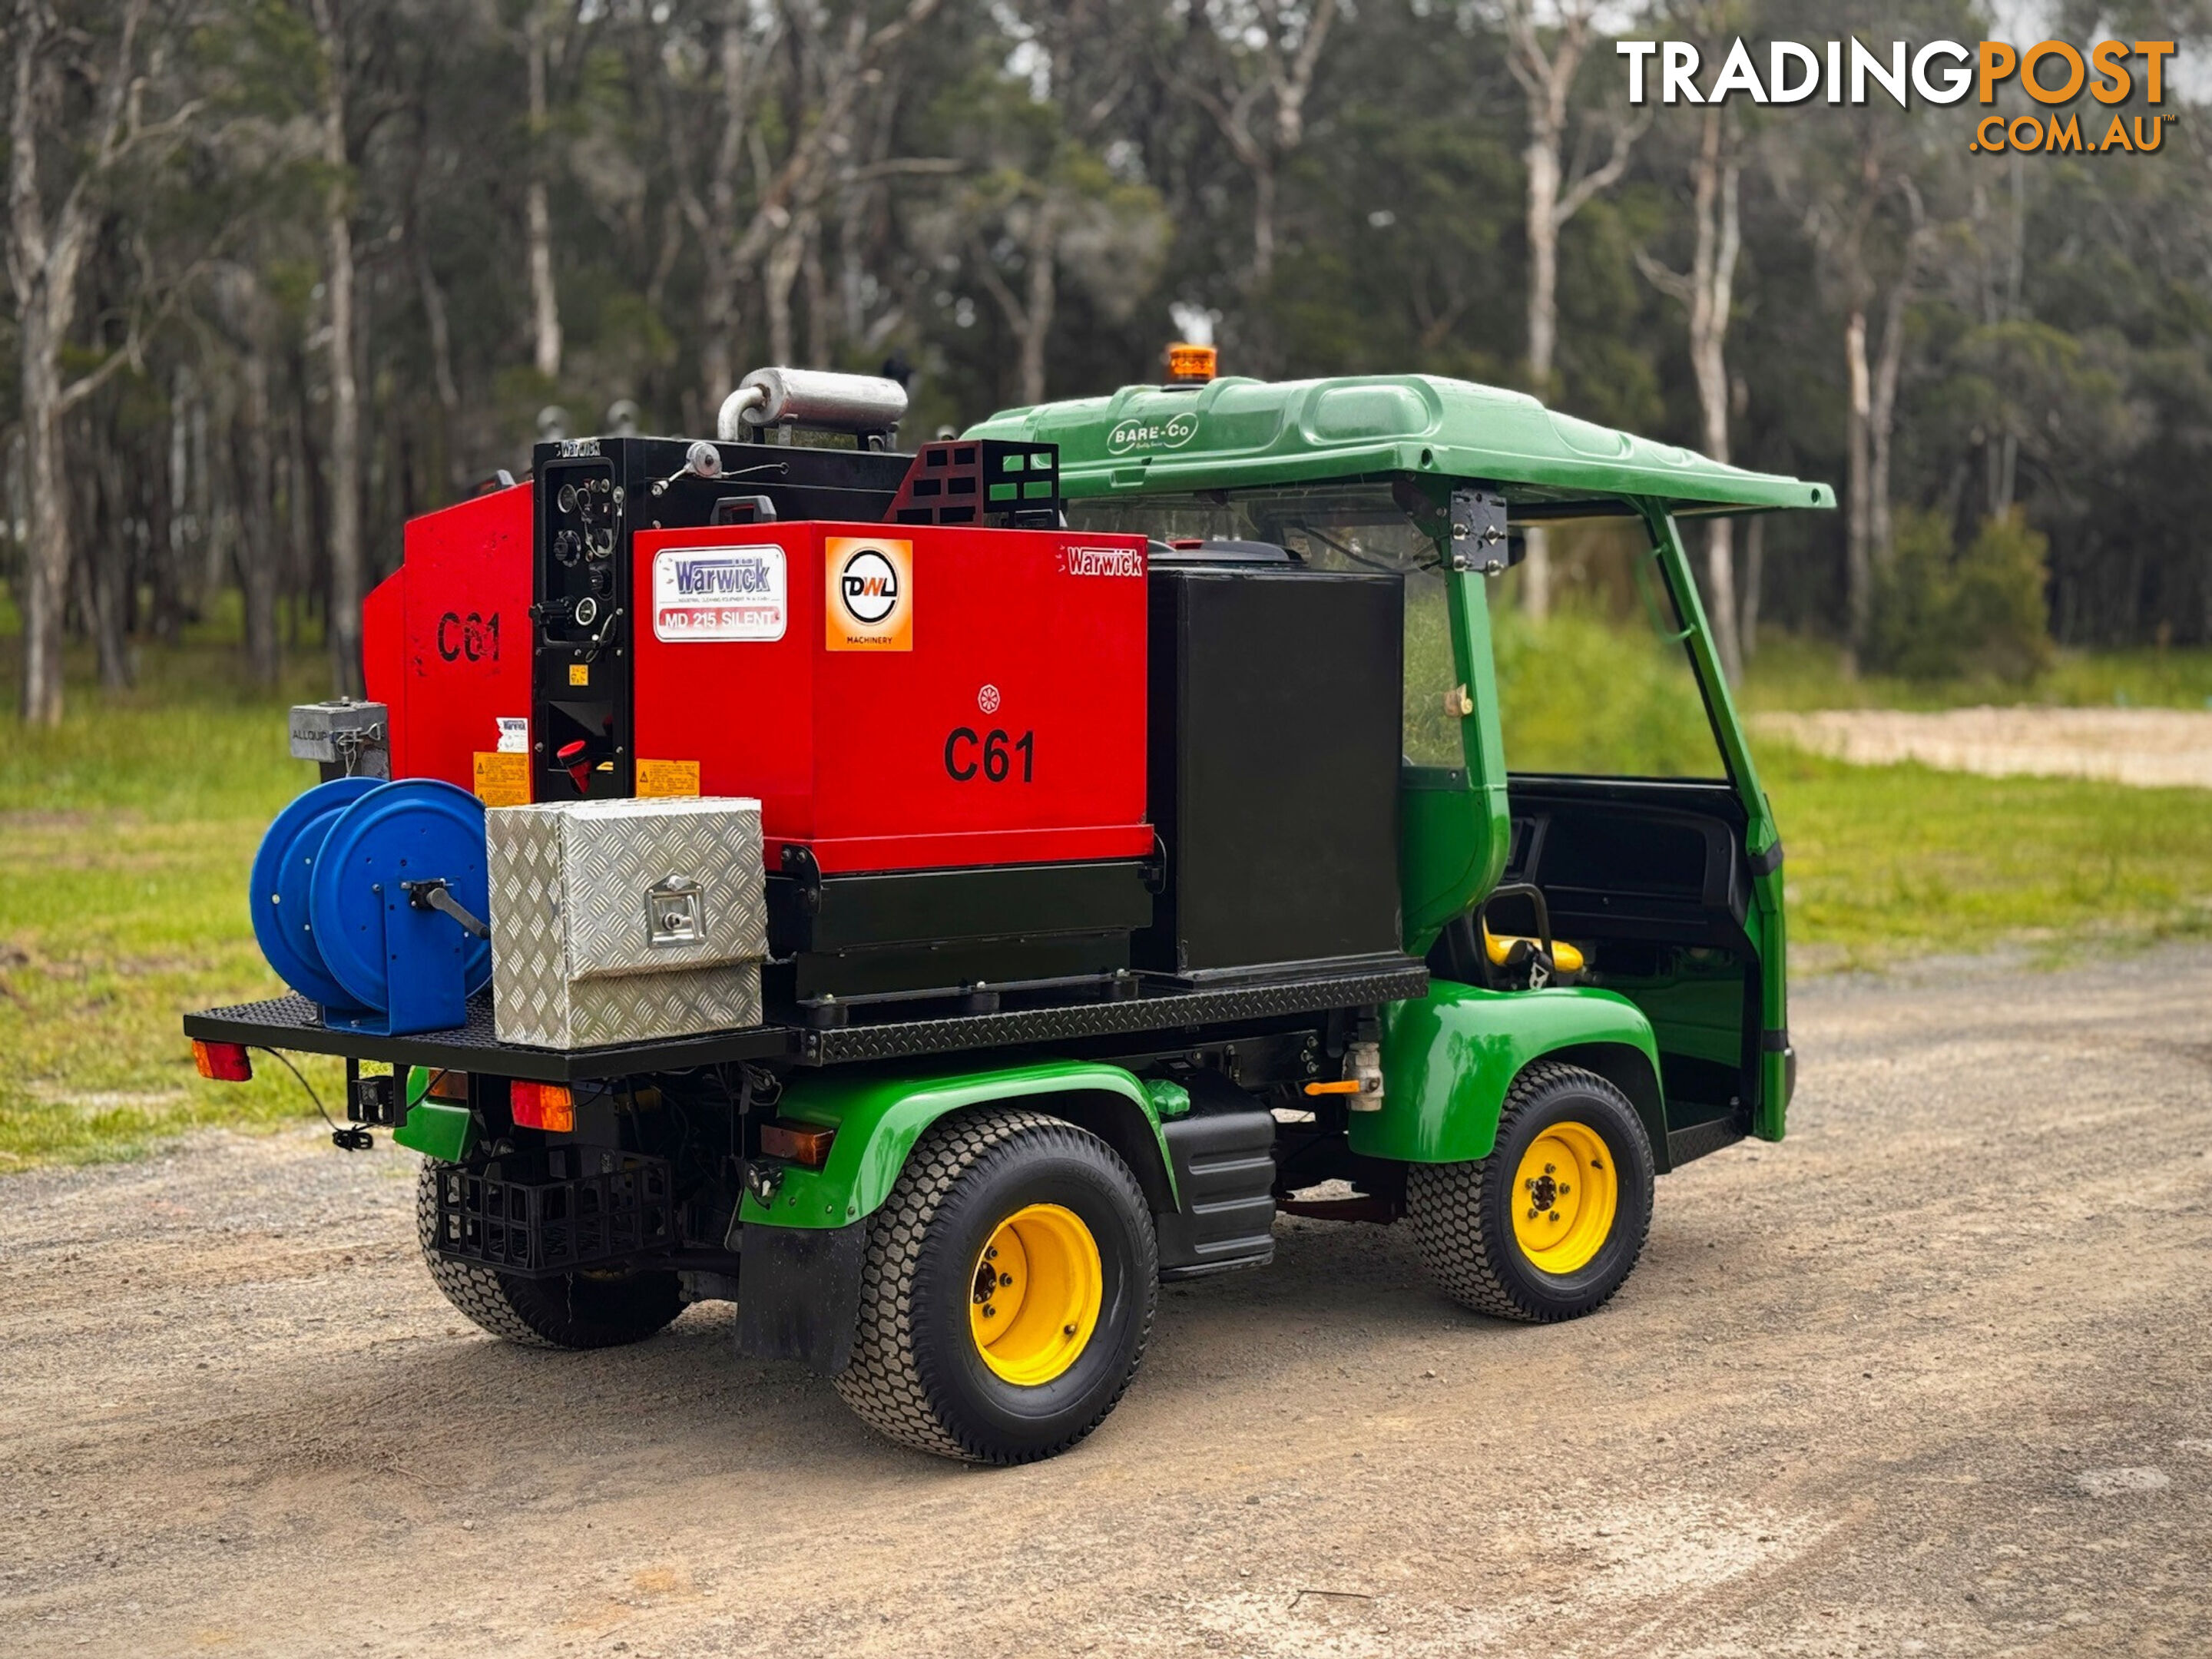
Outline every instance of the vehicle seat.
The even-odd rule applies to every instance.
[[[1539,940],[1525,936],[1492,933],[1485,919],[1480,927],[1485,953],[1493,967],[1519,969],[1542,948]],[[1553,940],[1553,969],[1561,975],[1580,973],[1586,963],[1583,953],[1577,947],[1563,940]]]

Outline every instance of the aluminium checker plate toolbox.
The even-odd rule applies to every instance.
[[[501,1043],[568,1050],[758,1026],[762,1018],[760,963],[767,953],[765,884],[759,803],[748,798],[613,799],[494,809],[486,815],[495,1031]]]

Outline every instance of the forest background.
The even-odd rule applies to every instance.
[[[2212,635],[2212,149],[2186,70],[2212,7],[2063,4],[2033,22],[2064,40],[2174,38],[2154,154],[1988,155],[1969,149],[1979,103],[1631,107],[1617,36],[1701,41],[1709,85],[1732,39],[1867,41],[1976,40],[2000,25],[1962,0],[1814,5],[1788,0],[1595,8],[1589,0],[9,0],[5,15],[9,311],[0,323],[0,552],[22,717],[58,719],[70,639],[88,646],[101,685],[131,684],[146,647],[224,615],[249,678],[273,688],[288,655],[323,653],[335,689],[357,690],[359,596],[398,562],[404,520],[466,494],[548,433],[706,430],[722,393],[762,362],[894,372],[910,383],[909,442],[1002,407],[1155,378],[1168,339],[1210,333],[1228,371],[1271,377],[1413,369],[1526,388],[1565,410],[1748,465],[1837,483],[1844,512],[1717,531],[1699,568],[1732,666],[1777,629],[1832,643],[1844,669],[2033,677],[2061,646],[2193,646]],[[1515,602],[1538,617],[1603,576],[1556,538],[1516,580]],[[1996,112],[2043,112],[2014,82]],[[2142,73],[2121,115],[2149,108]]]
[[[1853,704],[2161,703],[2147,719],[2212,720],[2212,140],[2196,68],[2212,3],[2051,5],[2024,21],[1953,0],[1591,4],[1589,0],[3,0],[0,8],[8,201],[0,235],[0,1170],[133,1151],[197,1123],[292,1121],[301,1097],[277,1071],[242,1089],[196,1079],[176,1025],[182,1010],[273,991],[245,917],[243,873],[269,817],[313,775],[284,754],[284,705],[358,687],[359,597],[398,562],[403,522],[526,466],[541,434],[708,430],[723,393],[763,362],[897,373],[909,382],[908,444],[1007,406],[1156,379],[1169,340],[1212,334],[1227,372],[1270,377],[1419,370],[1525,389],[1577,416],[1837,487],[1842,509],[1697,530],[1692,551],[1725,657],[1754,711]],[[1792,969],[1887,969],[1905,958],[2009,949],[2042,958],[2212,933],[2212,821],[2198,788],[2122,789],[2092,776],[1996,777],[1815,757],[1759,714],[1760,772],[1789,836]],[[2161,104],[2078,105],[2087,127],[2118,112],[2160,135],[2151,153],[1975,153],[1979,105],[1630,106],[1620,37],[1698,41],[1709,83],[1737,36],[1763,70],[1771,41],[2037,40],[2175,40]],[[1492,592],[1509,760],[1620,771],[1712,748],[1700,701],[1641,621],[1618,538],[1562,529]],[[1994,113],[2049,114],[2012,83]]]

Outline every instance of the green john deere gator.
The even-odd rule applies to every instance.
[[[1411,1226],[1436,1285],[1477,1314],[1547,1322],[1598,1310],[1632,1271],[1651,1219],[1655,1177],[1745,1138],[1780,1140],[1792,1091],[1781,845],[1680,540],[1685,520],[1833,505],[1826,487],[1746,471],[1549,411],[1528,396],[1422,374],[1156,386],[1000,413],[959,438],[897,454],[869,386],[763,370],[726,405],[720,441],[621,438],[540,446],[531,481],[411,527],[400,590],[371,603],[373,718],[354,706],[309,720],[345,773],[390,729],[384,785],[347,775],[288,808],[256,888],[265,949],[302,994],[188,1018],[204,1072],[240,1076],[252,1046],[344,1054],[349,1117],[422,1152],[421,1243],[438,1286],[489,1332],[572,1349],[644,1339],[699,1300],[733,1300],[738,1350],[810,1363],[878,1430],[923,1451],[998,1463],[1053,1455],[1097,1427],[1137,1373],[1160,1283],[1265,1266],[1279,1212]],[[1492,602],[1529,529],[1595,520],[1633,533],[1632,574],[1708,729],[1686,776],[1516,770],[1493,654]],[[501,682],[497,580],[528,599],[529,665]],[[777,423],[846,433],[852,446],[773,441]],[[539,847],[556,873],[514,880],[518,848]],[[780,758],[812,765],[802,821]],[[376,644],[420,613],[424,649]],[[581,915],[605,899],[606,939],[587,945]]]

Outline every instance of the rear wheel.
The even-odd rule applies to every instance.
[[[858,1414],[883,1434],[923,1452],[1006,1465],[1050,1456],[1082,1439],[1111,1411],[1135,1372],[1148,1336],[1157,1297],[1157,1246],[1151,1214],[1133,1175],[1104,1141],[1072,1125],[1033,1111],[995,1107],[945,1119],[923,1135],[870,1227],[854,1358],[836,1387]]]
[[[547,1279],[525,1279],[482,1266],[450,1261],[435,1253],[438,1178],[454,1166],[426,1159],[417,1177],[417,1236],[430,1276],[453,1306],[486,1332],[518,1345],[575,1350],[592,1349],[639,1341],[669,1325],[684,1308],[678,1275],[667,1271],[601,1276],[580,1272]]]
[[[1618,1290],[1635,1265],[1648,1231],[1652,1205],[1654,1161],[1648,1136],[1634,1109],[1616,1087],[1592,1073],[1563,1064],[1538,1062],[1524,1070],[1508,1092],[1492,1154],[1478,1162],[1415,1166],[1408,1171],[1407,1208],[1425,1267],[1445,1292],[1473,1311],[1525,1322],[1556,1321],[1594,1311]]]

